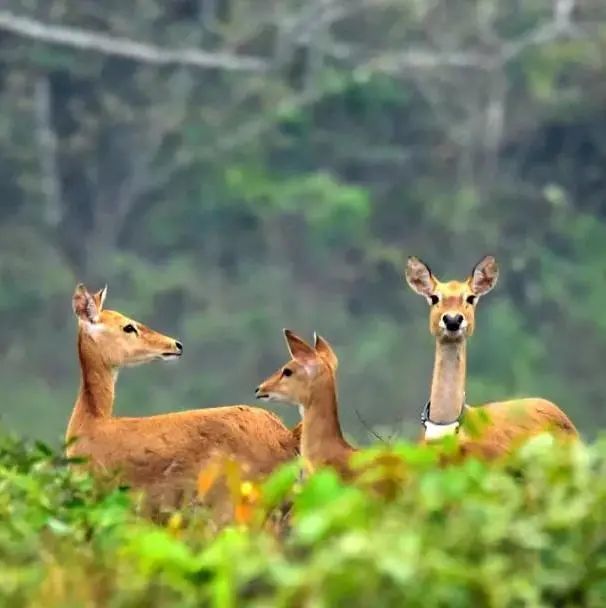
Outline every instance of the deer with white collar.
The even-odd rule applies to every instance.
[[[543,398],[526,398],[487,404],[479,407],[470,408],[465,405],[466,357],[467,338],[473,334],[475,323],[475,313],[478,300],[492,290],[498,279],[498,266],[493,256],[485,256],[473,269],[471,275],[464,281],[441,282],[433,274],[427,265],[414,256],[408,259],[406,270],[406,280],[414,291],[425,298],[430,306],[429,325],[430,331],[436,340],[436,350],[430,396],[430,400],[423,413],[424,441],[431,441],[445,436],[458,434],[460,445],[464,453],[471,453],[488,458],[495,458],[508,452],[526,438],[547,431],[559,436],[578,437],[577,430],[566,414],[555,404]],[[486,420],[477,436],[470,436],[461,425],[463,415]]]

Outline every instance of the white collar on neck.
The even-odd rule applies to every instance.
[[[425,433],[424,438],[429,441],[440,439],[444,437],[457,434],[460,426],[459,419],[449,424],[435,424],[428,420],[424,422]]]
[[[430,411],[431,401],[427,402],[421,414],[421,423],[425,430],[424,439],[430,441],[440,439],[447,436],[451,436],[457,434],[461,425],[461,421],[465,411],[466,406],[465,401],[465,396],[464,394],[462,407],[457,419],[449,423],[435,423],[430,420]]]

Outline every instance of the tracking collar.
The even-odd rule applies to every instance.
[[[428,401],[424,407],[421,414],[421,423],[425,430],[425,440],[434,440],[453,435],[458,434],[461,426],[465,411],[465,397],[458,417],[454,421],[448,422],[432,422],[430,419],[430,413],[431,401]]]

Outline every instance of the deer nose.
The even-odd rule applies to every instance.
[[[459,330],[464,320],[463,315],[458,313],[456,314],[451,314],[447,313],[443,315],[442,320],[447,330],[451,331],[455,331]]]
[[[181,342],[177,341],[175,341],[175,346],[180,353],[184,352],[183,351],[183,346]]]
[[[258,386],[255,390],[255,395],[258,395],[260,391],[260,386]]]

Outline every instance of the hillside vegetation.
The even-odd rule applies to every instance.
[[[281,327],[327,336],[340,356],[344,427],[360,440],[369,438],[356,413],[370,426],[411,434],[428,395],[432,353],[424,306],[402,283],[406,256],[420,255],[441,278],[464,278],[481,255],[494,253],[503,271],[497,290],[479,306],[477,331],[470,346],[468,399],[471,404],[534,394],[555,400],[588,435],[605,424],[606,284],[604,277],[606,230],[606,78],[606,3],[602,0],[322,0],[140,0],[136,2],[63,0],[4,0],[0,17],[0,374],[3,420],[12,430],[56,444],[64,432],[78,383],[70,297],[79,280],[96,290],[109,283],[108,305],[183,341],[186,352],[179,366],[152,366],[123,374],[118,389],[118,413],[134,415],[230,403],[251,403],[255,386],[283,359]],[[141,44],[144,52],[128,53],[128,41]],[[279,412],[294,422],[294,409]]]

